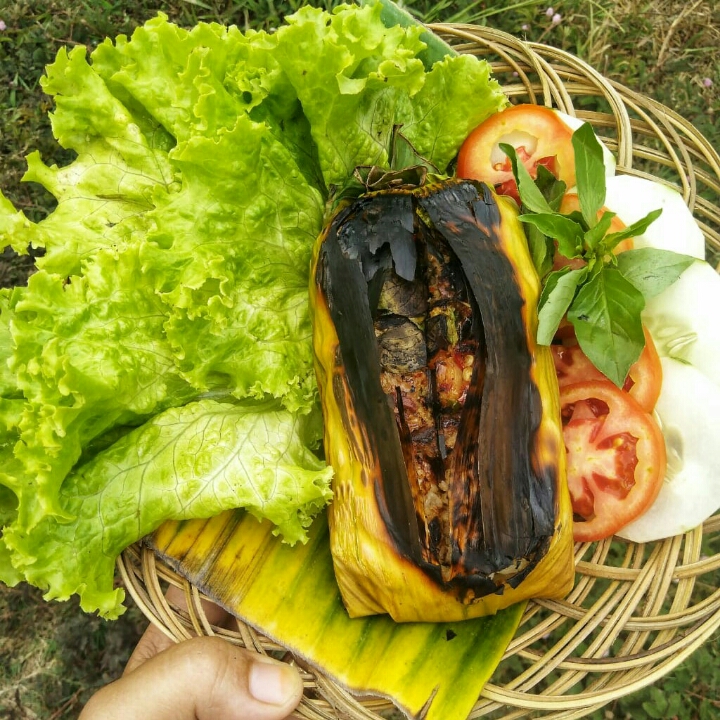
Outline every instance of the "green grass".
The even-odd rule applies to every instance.
[[[562,20],[555,25],[546,14],[547,3],[536,0],[473,0],[466,2],[408,0],[404,5],[428,22],[472,22],[489,25],[530,40],[555,45],[581,56],[607,76],[664,103],[691,120],[715,147],[720,147],[720,63],[716,62],[720,39],[720,4],[713,0],[559,0],[552,5]],[[128,33],[161,10],[184,27],[202,20],[236,24],[242,28],[272,28],[302,4],[299,0],[173,0],[164,3],[147,0],[5,0],[0,6],[0,19],[6,24],[0,38],[0,188],[35,221],[47,215],[54,202],[40,186],[19,182],[25,169],[25,155],[38,148],[47,162],[66,163],[71,157],[52,140],[48,115],[52,104],[38,86],[43,70],[62,45],[82,45],[92,48],[107,35]],[[61,720],[77,717],[80,707],[94,689],[118,676],[145,623],[135,608],[114,624],[82,614],[75,603],[46,604],[34,588],[0,589],[0,717],[11,719],[38,718]],[[720,636],[714,638],[655,686],[629,696],[593,714],[594,720],[613,718],[681,718],[685,720],[720,718]],[[31,264],[6,252],[0,259],[0,285],[21,283]],[[718,587],[720,571],[704,580]],[[326,8],[338,3],[329,1],[311,3]]]
[[[113,624],[81,612],[76,602],[60,603],[45,603],[39,590],[23,584],[14,589],[0,589],[0,717],[6,720],[37,718],[44,720],[64,720],[77,717],[82,706],[98,688],[119,677],[135,644],[147,623],[139,610],[133,607],[118,621]]]

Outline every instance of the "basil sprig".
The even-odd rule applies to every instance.
[[[530,253],[543,285],[539,306],[538,344],[547,345],[551,343],[561,321],[565,315],[574,327],[579,345],[594,365],[618,386],[622,387],[630,368],[639,358],[645,343],[641,317],[646,301],[674,283],[695,258],[669,251],[649,248],[631,250],[615,255],[614,250],[621,241],[642,234],[662,212],[656,209],[620,232],[608,232],[615,213],[602,212],[606,195],[605,173],[602,148],[590,125],[585,123],[571,136],[575,155],[577,191],[581,211],[562,215],[559,209],[566,186],[544,167],[538,166],[537,180],[533,180],[523,163],[518,161],[514,147],[508,144],[499,145],[510,159],[522,205],[520,219],[526,226]],[[559,253],[569,259],[578,259],[577,267],[552,271],[555,247]]]

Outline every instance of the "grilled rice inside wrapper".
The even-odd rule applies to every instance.
[[[318,242],[311,286],[316,364],[325,420],[326,452],[336,474],[330,515],[332,548],[336,574],[346,606],[352,616],[388,611],[396,620],[454,620],[486,614],[530,596],[562,597],[573,585],[572,533],[555,375],[548,349],[535,346],[539,284],[514,207],[481,184],[450,179],[442,183],[370,193],[338,211]]]

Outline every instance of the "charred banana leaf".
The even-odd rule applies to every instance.
[[[335,471],[334,497],[329,513],[333,564],[344,601],[351,617],[387,612],[397,621],[447,621],[485,615],[529,597],[561,597],[570,590],[574,578],[571,513],[565,478],[565,461],[555,376],[549,349],[535,345],[539,286],[515,208],[485,186],[468,181],[450,180],[417,188],[383,191],[367,195],[338,211],[318,241],[311,281],[316,366],[324,413],[326,454]]]

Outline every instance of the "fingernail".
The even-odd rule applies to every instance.
[[[249,683],[249,691],[254,698],[261,702],[274,705],[283,705],[297,695],[302,682],[296,670],[284,663],[254,662],[250,670]]]

